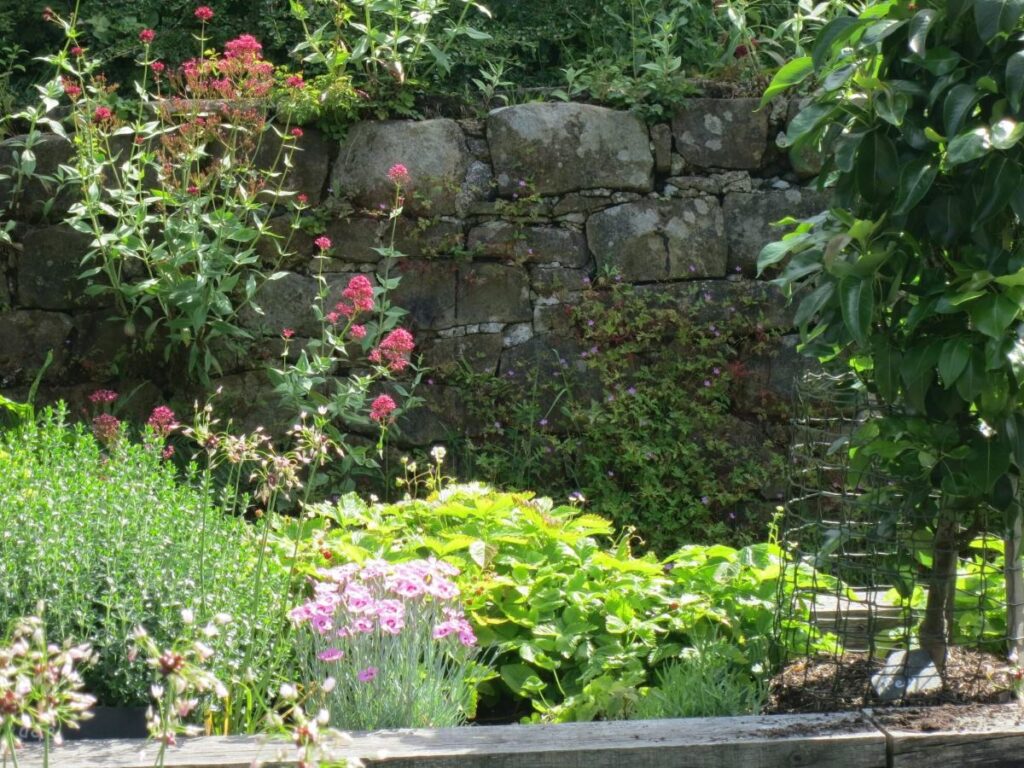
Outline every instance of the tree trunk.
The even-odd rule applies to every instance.
[[[1022,529],[1024,529],[1024,512],[1019,504],[1013,504],[1008,511],[1004,536],[1004,568],[1006,591],[1006,608],[1008,647],[1008,657],[1011,662],[1018,665],[1024,663],[1024,571],[1022,571]]]
[[[924,617],[919,633],[921,648],[929,654],[940,674],[943,673],[952,632],[952,610],[955,586],[958,554],[957,539],[957,515],[955,510],[944,509],[939,512],[933,540],[932,552],[933,562]]]

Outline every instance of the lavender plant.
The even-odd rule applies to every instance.
[[[459,589],[451,579],[460,573],[455,567],[434,559],[395,563],[374,559],[318,571],[312,598],[292,611],[291,618],[306,629],[306,662],[310,680],[335,680],[323,700],[336,726],[356,730],[405,727],[439,727],[459,725],[475,709],[476,635],[458,605]]]

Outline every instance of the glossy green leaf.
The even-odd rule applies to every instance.
[[[960,132],[961,128],[982,95],[973,86],[966,84],[959,84],[950,89],[943,103],[943,124],[946,135],[953,136]]]
[[[946,389],[953,387],[967,365],[971,351],[971,345],[965,337],[959,336],[946,341],[942,348],[938,361],[938,372]]]
[[[1007,60],[1005,72],[1005,87],[1012,111],[1016,113],[1020,111],[1024,94],[1024,51],[1018,51],[1010,55]]]
[[[834,57],[841,50],[852,35],[865,26],[867,22],[852,16],[839,16],[826,24],[817,35],[811,56],[812,68],[821,69],[827,60]]]
[[[859,193],[867,200],[877,200],[895,186],[898,181],[899,166],[895,145],[882,131],[875,131],[862,142],[858,151],[854,169]]]
[[[937,343],[930,343],[920,345],[907,350],[900,366],[900,376],[903,382],[905,393],[908,403],[916,410],[922,413],[925,409],[925,397],[928,390],[935,378],[935,368],[940,348]]]
[[[1010,118],[1003,118],[992,125],[990,131],[990,138],[993,148],[1003,151],[1010,149],[1019,142],[1024,135],[1024,122],[1019,122]]]
[[[938,174],[938,169],[931,162],[930,157],[919,157],[905,164],[900,175],[897,204],[894,211],[894,215],[903,215],[916,207],[930,190]]]
[[[872,357],[874,369],[874,379],[879,394],[885,402],[892,403],[896,401],[899,393],[901,354],[884,335],[875,335],[872,339]]]
[[[947,161],[950,167],[958,165],[978,159],[988,152],[991,146],[990,134],[988,127],[980,127],[956,136],[949,144],[947,150]]]
[[[794,316],[794,326],[802,327],[811,320],[827,304],[834,294],[836,283],[829,281],[824,283],[802,299]]]
[[[994,294],[975,301],[967,308],[974,326],[979,332],[994,338],[1001,337],[1016,318],[1020,308],[1017,302],[1002,294]]]
[[[984,222],[1006,208],[1014,191],[1020,187],[1022,176],[1018,163],[1008,155],[1000,155],[986,166],[981,187],[981,192],[972,221],[976,225]]]
[[[762,97],[761,106],[765,106],[773,98],[800,83],[814,71],[814,65],[811,56],[805,56],[794,59],[779,69],[766,89]]]
[[[937,16],[936,11],[932,9],[922,9],[916,13],[911,20],[908,38],[908,47],[914,53],[920,56],[924,56],[926,52],[926,41],[928,33]]]
[[[868,278],[849,277],[840,281],[838,288],[838,294],[843,321],[851,335],[858,344],[866,345],[872,321],[875,303],[873,285],[873,280]]]
[[[1024,0],[974,0],[974,16],[979,36],[983,41],[988,42],[998,34],[1011,32],[1024,12]]]
[[[956,389],[965,402],[973,402],[980,394],[983,389],[986,377],[983,353],[977,349],[972,349],[968,362],[963,371],[956,381]]]

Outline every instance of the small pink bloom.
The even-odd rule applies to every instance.
[[[302,75],[292,75],[287,78],[285,82],[288,87],[300,89],[304,87],[305,83]]]
[[[320,251],[326,251],[332,247],[332,241],[327,237],[322,235],[315,239],[314,243]]]
[[[321,661],[332,662],[341,660],[344,656],[344,652],[336,648],[329,648],[318,653],[318,657]]]
[[[208,21],[214,17],[214,11],[208,6],[199,6],[194,11],[194,16],[201,21]]]
[[[364,325],[355,324],[350,327],[349,332],[350,336],[355,340],[361,340],[366,337],[367,331]]]
[[[92,427],[93,433],[97,440],[105,445],[109,445],[113,443],[119,435],[120,427],[120,421],[114,416],[108,413],[104,413],[95,417],[92,422]]]
[[[385,394],[381,394],[371,403],[370,418],[379,423],[383,423],[390,420],[391,414],[396,410],[397,406],[393,398]]]
[[[304,131],[299,127],[295,127],[291,129],[290,134],[296,139],[300,138],[304,135]]]
[[[367,683],[372,681],[378,676],[378,669],[372,666],[358,672],[357,679],[362,683]]]
[[[188,185],[186,192],[191,196],[197,196],[200,192],[199,188],[195,185]]]
[[[159,75],[163,73],[166,69],[166,65],[161,61],[155,61],[150,64],[151,69],[154,74]]]
[[[360,311],[368,312],[374,310],[374,291],[372,283],[365,275],[355,275],[349,282],[342,295],[353,303],[348,313],[343,309],[338,309],[348,316]]]
[[[84,49],[79,46],[75,46],[70,49],[70,53],[74,56],[79,57],[84,54]]]
[[[387,178],[394,184],[400,186],[407,185],[410,179],[408,170],[404,164],[396,163],[387,171]]]
[[[171,409],[166,406],[157,406],[152,412],[146,424],[155,431],[162,437],[165,437],[179,426],[174,413]]]
[[[308,202],[308,196],[304,193],[299,193],[296,197],[298,204],[302,205],[306,205]]]
[[[175,454],[175,449],[173,445],[168,445],[164,447],[161,453],[161,458],[164,460],[168,460]]]
[[[119,396],[117,392],[106,389],[99,389],[90,394],[88,398],[93,404],[108,404],[117,400]]]
[[[294,329],[290,328],[284,328],[281,333],[282,337],[285,339],[290,339],[294,337],[295,333]]]
[[[145,28],[139,32],[139,39],[142,43],[147,44],[152,43],[155,38],[155,31],[149,28]]]
[[[113,118],[113,113],[111,109],[104,106],[96,107],[93,117],[93,121],[98,123],[107,121]]]

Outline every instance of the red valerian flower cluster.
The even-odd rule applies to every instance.
[[[92,422],[92,431],[97,440],[103,444],[109,446],[116,440],[120,432],[120,421],[114,415],[107,413],[96,415]]]
[[[397,328],[386,335],[379,345],[369,353],[368,358],[373,363],[386,365],[390,372],[398,373],[404,370],[409,365],[411,353],[415,346],[415,342],[411,333],[403,328]]]
[[[273,65],[262,59],[262,45],[251,35],[246,34],[225,43],[223,58],[191,59],[182,64],[180,73],[184,88],[190,97],[204,99],[244,100],[261,98],[267,95],[273,86]]]
[[[349,283],[342,293],[343,299],[336,304],[333,310],[326,315],[327,321],[333,325],[338,323],[342,317],[351,319],[357,316],[360,312],[372,312],[375,306],[373,285],[365,275],[356,275],[350,279]],[[365,329],[361,326],[354,326],[349,330],[353,338],[360,339],[365,336]],[[362,328],[362,336],[355,328]]]
[[[105,122],[113,118],[113,113],[111,109],[104,106],[96,107],[93,117],[94,122],[100,123]]]
[[[199,6],[194,11],[194,16],[198,19],[204,22],[211,20],[214,16],[214,11],[208,6]]]
[[[157,406],[152,412],[146,424],[155,431],[160,437],[165,438],[179,426],[174,413],[171,409],[166,406]]]
[[[155,38],[155,31],[149,28],[145,28],[139,32],[139,40],[144,44],[148,44],[152,43]]]
[[[387,171],[387,179],[397,186],[407,186],[410,180],[409,172],[405,165],[396,163]]]
[[[91,393],[87,398],[94,404],[107,404],[112,403],[117,400],[119,396],[117,392],[106,389],[100,389]]]
[[[397,409],[397,405],[393,399],[387,395],[380,395],[371,403],[370,418],[377,423],[384,423],[390,420],[393,412]]]

